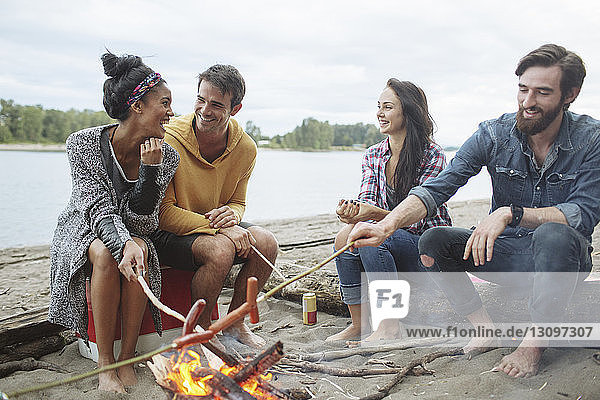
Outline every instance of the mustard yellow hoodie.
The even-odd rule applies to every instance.
[[[257,148],[251,137],[245,133],[236,121],[230,118],[228,126],[228,142],[224,153],[210,164],[201,156],[196,138],[192,128],[194,113],[172,119],[165,127],[167,132],[164,140],[180,154],[180,163],[174,176],[168,187],[160,208],[159,219],[159,228],[179,235],[198,233],[216,234],[217,230],[209,227],[209,222],[202,214],[227,204],[232,209],[240,222],[245,210],[247,184],[255,164]]]

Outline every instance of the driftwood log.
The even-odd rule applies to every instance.
[[[76,340],[75,336],[72,331],[66,331],[66,330],[56,335],[49,336],[33,340],[33,341],[16,344],[2,348],[0,352],[0,363],[4,363],[8,362],[21,360],[27,358],[33,358],[38,359],[41,357],[54,352],[62,350],[65,346]]]
[[[41,307],[19,314],[6,317],[0,319],[0,363],[4,363],[21,360],[29,357],[38,358],[60,350],[75,340],[74,334],[63,327],[46,321],[48,307]]]
[[[55,335],[64,330],[64,327],[47,322],[48,307],[45,306],[14,315],[6,317],[0,319],[0,348],[24,342],[28,342],[45,337]]]
[[[0,378],[7,376],[17,371],[30,371],[40,369],[46,369],[51,371],[55,371],[63,373],[67,373],[70,372],[61,367],[57,365],[50,363],[42,361],[35,360],[34,358],[26,358],[21,360],[8,362],[0,363]]]

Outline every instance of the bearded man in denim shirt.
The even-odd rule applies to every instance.
[[[569,106],[579,94],[585,75],[585,68],[580,57],[558,45],[547,44],[531,52],[521,59],[515,72],[518,77],[518,111],[480,124],[478,130],[461,147],[446,169],[435,178],[412,190],[404,201],[378,224],[357,223],[347,241],[355,241],[354,247],[379,245],[396,230],[430,215],[485,165],[491,177],[493,192],[491,213],[474,230],[446,227],[431,228],[420,238],[419,247],[422,265],[444,272],[462,272],[450,274],[431,273],[432,277],[444,292],[456,311],[467,318],[476,327],[493,327],[493,323],[466,272],[503,272],[512,271],[527,272],[531,276],[529,312],[532,324],[560,321],[579,281],[583,280],[591,270],[591,235],[600,218],[600,121],[568,111]],[[514,377],[525,377],[537,374],[539,360],[549,341],[527,335],[514,352],[504,357],[496,369]],[[479,352],[491,345],[490,340],[473,338],[463,349],[466,354]],[[567,274],[552,274],[548,272],[571,272]]]

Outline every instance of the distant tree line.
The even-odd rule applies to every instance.
[[[27,106],[15,104],[13,100],[0,99],[0,143],[22,142],[43,143],[64,143],[69,134],[82,128],[107,124],[114,121],[103,111],[93,111],[88,109],[81,111],[71,109],[67,111],[63,111],[52,109],[44,109],[41,105]]]
[[[304,150],[327,150],[334,146],[347,146],[360,145],[369,146],[382,140],[384,137],[375,125],[359,123],[349,125],[331,124],[327,121],[323,122],[312,118],[305,118],[303,122],[292,131],[282,136],[278,135],[270,139],[269,147],[278,148],[286,148]]]
[[[104,111],[93,111],[88,109],[81,111],[71,109],[67,111],[63,111],[52,109],[44,109],[41,105],[27,106],[15,104],[13,100],[0,99],[0,143],[15,143],[19,142],[42,143],[64,143],[69,134],[83,128],[102,125],[114,122]],[[246,132],[258,143],[274,148],[285,148],[301,150],[327,150],[334,146],[341,146],[350,147],[356,145],[369,146],[380,141],[384,138],[375,125],[362,123],[343,125],[319,121],[313,118],[307,118],[291,132],[271,138],[262,135],[261,129],[251,121],[247,121],[245,128]]]

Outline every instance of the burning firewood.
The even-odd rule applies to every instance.
[[[198,367],[193,370],[192,376],[197,379],[207,378],[202,380],[210,387],[212,396],[218,398],[230,400],[254,400],[258,399],[240,387],[236,381],[233,378],[213,369],[201,367]],[[186,399],[187,396],[177,396],[173,399]]]
[[[274,344],[262,352],[241,369],[241,370],[234,375],[234,379],[238,382],[243,382],[251,378],[261,375],[278,362],[280,361],[283,356],[283,343],[279,341]]]
[[[199,354],[190,349],[182,349],[172,355],[170,359],[160,355],[153,357],[153,363],[147,363],[161,386],[174,394],[173,399],[179,400],[197,398],[197,396],[212,396],[218,399],[254,399],[289,400],[291,397],[268,382],[270,375],[262,375],[283,357],[283,346],[282,342],[277,342],[247,362],[240,362],[238,366],[232,368],[223,366],[220,371],[201,365]],[[245,393],[240,395],[239,390]]]

